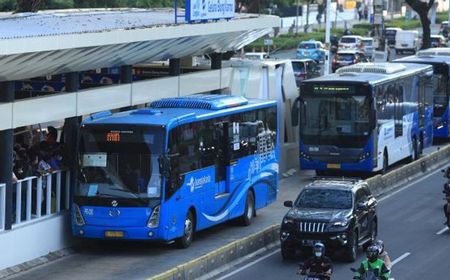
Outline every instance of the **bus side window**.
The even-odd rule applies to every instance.
[[[169,132],[168,156],[170,160],[171,169],[171,173],[170,178],[166,179],[166,193],[165,200],[169,199],[180,187],[182,183],[179,158],[180,158],[179,147],[178,142],[179,144],[179,129],[175,128]]]

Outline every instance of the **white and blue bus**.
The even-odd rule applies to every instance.
[[[424,148],[432,145],[433,134],[432,119],[432,80],[433,70],[431,65],[379,63],[360,63],[340,69],[334,74],[324,76],[302,82],[300,92],[300,164],[302,169],[313,169],[320,175],[330,170],[372,172],[381,171],[385,173],[389,165],[409,157],[413,160],[418,158]]]
[[[434,130],[433,135],[434,139],[448,139],[450,136],[450,114],[449,110],[450,100],[450,53],[448,48],[444,55],[440,55],[440,50],[433,51],[434,49],[427,50],[421,51],[416,55],[406,57],[393,61],[397,63],[412,63],[429,64],[433,66],[433,82],[435,83],[433,95],[433,120]]]
[[[185,97],[162,99],[154,102],[147,108],[112,114],[107,112],[95,115],[84,121],[80,129],[78,182],[73,196],[72,219],[72,233],[78,237],[105,239],[122,239],[176,241],[181,248],[189,247],[195,232],[236,218],[248,226],[258,210],[277,200],[278,178],[277,101],[251,100],[239,96],[199,94]]]

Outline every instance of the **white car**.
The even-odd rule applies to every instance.
[[[374,56],[374,39],[370,37],[363,37],[362,39],[363,45],[362,49],[365,55],[369,60],[373,60]]]
[[[363,43],[362,41],[362,37],[357,35],[346,35],[340,38],[338,45],[338,51],[343,50],[362,50]]]
[[[403,53],[405,51],[409,51],[414,53],[415,54],[420,48],[420,43],[421,41],[419,37],[419,32],[415,30],[399,30],[401,31],[397,31],[395,41],[395,49],[397,54]]]

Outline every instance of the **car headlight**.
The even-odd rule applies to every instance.
[[[346,227],[348,224],[348,220],[338,220],[340,221],[336,221],[332,223],[332,226],[335,227]]]
[[[294,219],[291,217],[285,217],[283,220],[283,224],[285,224],[294,223]]]

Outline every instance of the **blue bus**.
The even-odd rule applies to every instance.
[[[450,100],[450,85],[449,81],[450,75],[450,58],[448,50],[445,56],[436,55],[436,51],[431,53],[429,50],[419,51],[418,55],[410,56],[395,60],[396,63],[412,63],[429,64],[433,66],[434,75],[433,76],[434,89],[433,96],[433,122],[434,130],[433,134],[434,139],[448,139],[450,136],[450,114],[449,110]]]
[[[433,134],[432,119],[432,80],[433,70],[431,65],[380,63],[360,63],[340,69],[334,74],[324,76],[302,82],[300,89],[299,106],[293,108],[295,115],[300,108],[300,164],[302,169],[313,169],[320,175],[330,170],[368,172],[386,171],[389,165],[406,158],[417,159],[424,148],[432,145]]]
[[[268,100],[249,100],[240,96],[205,94],[198,94],[186,97],[162,99],[151,103],[148,108],[112,114],[108,112],[99,113],[83,121],[80,129],[78,182],[74,193],[72,209],[72,231],[75,236],[87,238],[174,241],[183,249],[191,244],[195,232],[236,218],[244,225],[249,225],[257,210],[266,206],[276,200],[278,184],[277,102]]]

